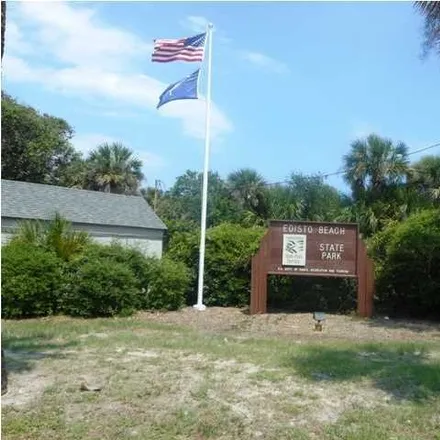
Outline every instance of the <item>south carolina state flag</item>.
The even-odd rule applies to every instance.
[[[192,99],[198,99],[198,82],[200,69],[199,69],[193,73],[185,78],[171,85],[160,95],[158,104],[157,109],[167,103],[175,100]]]

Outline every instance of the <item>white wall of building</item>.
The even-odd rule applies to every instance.
[[[134,238],[125,238],[110,236],[92,237],[93,240],[101,244],[105,244],[109,245],[116,240],[119,243],[125,246],[130,247],[137,249],[147,256],[153,256],[159,258],[161,258],[163,250],[163,241],[161,240]]]
[[[1,236],[1,245],[3,245],[7,243],[12,237],[12,234],[10,233],[3,233],[2,231]]]
[[[101,244],[110,244],[115,241],[127,246],[133,247],[139,250],[146,256],[154,256],[158,258],[162,258],[163,249],[164,231],[155,229],[135,228],[116,226],[81,224],[72,224],[75,230],[87,232],[93,240]],[[2,218],[2,223],[1,244],[4,245],[11,239],[13,230],[17,227],[18,222],[14,219]]]

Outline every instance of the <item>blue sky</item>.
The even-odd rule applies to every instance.
[[[160,178],[168,188],[185,169],[202,170],[204,138],[204,103],[200,101],[173,102],[156,111],[158,96],[169,85],[197,69],[194,63],[150,63],[152,39],[190,36],[201,31],[208,19],[215,24],[213,44],[213,100],[211,168],[224,175],[243,166],[255,168],[270,182],[283,180],[293,171],[308,173],[330,173],[338,170],[352,140],[372,132],[406,142],[412,151],[440,140],[439,108],[440,98],[440,60],[434,56],[421,60],[422,20],[409,2],[337,3],[306,2],[290,3],[218,3],[71,2],[65,3],[9,2],[2,88],[19,99],[43,111],[66,119],[75,129],[74,145],[85,153],[103,141],[120,141],[132,148],[143,161],[148,185]],[[328,178],[329,183],[344,189],[341,177]]]

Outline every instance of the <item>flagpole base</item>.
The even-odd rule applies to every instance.
[[[203,304],[196,304],[192,307],[197,310],[202,311],[206,310],[206,306]]]

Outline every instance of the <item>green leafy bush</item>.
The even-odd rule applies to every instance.
[[[370,250],[375,259],[376,265],[377,309],[398,315],[426,317],[440,317],[440,210],[426,210],[408,217],[403,223],[393,223],[380,233],[373,237],[370,243]]]
[[[138,283],[133,272],[128,265],[103,258],[86,261],[81,264],[75,263],[74,270],[71,270],[70,277],[71,282],[65,296],[64,307],[65,313],[73,316],[92,317],[122,315],[129,315],[136,309],[139,303],[139,290]]]
[[[61,306],[62,291],[65,283],[61,260],[52,252],[28,243],[12,242],[2,248],[2,317],[7,318],[18,318],[44,316],[50,315],[58,312]]]
[[[114,243],[110,245],[84,244],[81,254],[77,252],[70,254],[68,261],[53,249],[37,238],[46,236],[36,232],[30,227],[22,229],[21,235],[4,247],[2,254],[2,286],[3,316],[8,318],[32,316],[43,316],[59,312],[70,315],[88,317],[126,315],[138,309],[157,309],[174,310],[180,308],[183,304],[190,280],[189,272],[183,263],[177,263],[167,259],[146,258],[140,251]]]
[[[255,227],[251,228],[226,223],[207,230],[204,285],[204,302],[210,306],[243,306],[248,304],[250,296],[251,262],[252,255],[258,250],[260,241],[264,233],[264,229]],[[190,304],[196,301],[199,254],[199,233],[191,233],[179,232],[174,235],[170,241],[168,254],[173,260],[182,261],[190,268],[191,272],[190,288],[187,295],[187,300]]]
[[[116,242],[109,245],[91,244],[85,250],[82,256],[71,263],[72,280],[84,277],[83,267],[96,262],[104,263],[104,268],[111,264],[128,269],[134,275],[133,284],[136,294],[130,299],[129,304],[125,304],[121,310],[125,313],[135,309],[149,309],[176,310],[183,305],[189,282],[189,272],[184,264],[175,262],[165,258],[161,259],[146,257],[136,249],[124,246]],[[80,314],[81,301],[78,301],[76,314]],[[77,291],[73,289],[71,296],[77,295]],[[90,316],[90,312],[85,310],[86,316]],[[116,303],[111,302],[113,308]],[[100,311],[100,316],[104,313]]]
[[[153,258],[148,258],[140,251],[135,248],[124,246],[116,241],[108,245],[104,245],[93,243],[87,246],[81,256],[77,261],[77,263],[96,260],[104,260],[127,265],[132,271],[137,281],[139,288],[144,286],[147,281],[150,271],[149,267],[155,259]]]
[[[180,262],[175,262],[167,258],[162,259],[149,260],[148,274],[145,278],[146,283],[143,288],[144,295],[141,308],[145,309],[168,310],[176,310],[182,307],[185,302],[185,295],[188,290],[190,281],[190,273],[186,266]]]

